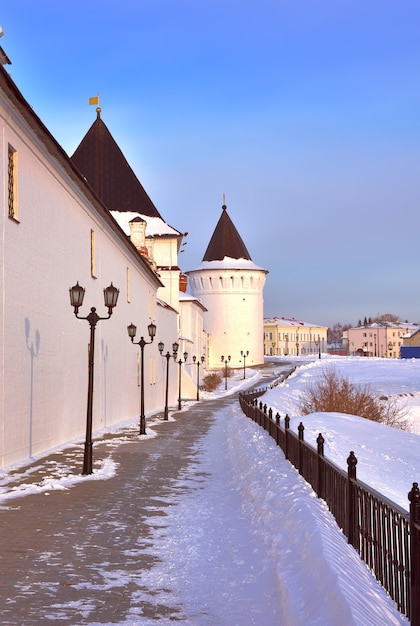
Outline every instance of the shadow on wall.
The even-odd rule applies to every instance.
[[[32,432],[33,428],[33,405],[34,389],[33,385],[34,375],[34,362],[39,353],[40,339],[40,335],[39,330],[35,330],[34,339],[32,339],[31,335],[30,320],[26,316],[25,321],[25,333],[26,347],[30,355],[31,362],[30,373],[30,382],[29,391],[30,395],[29,400],[29,457],[32,457],[32,440],[33,436]]]

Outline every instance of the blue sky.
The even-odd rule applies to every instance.
[[[4,35],[0,42],[13,64],[6,67],[22,93],[64,149],[71,155],[95,118],[95,107],[88,107],[88,98],[99,93],[103,119],[166,222],[189,236],[179,262],[184,271],[199,265],[220,215],[223,200],[255,263],[269,270],[264,296],[266,316],[293,316],[307,322],[331,326],[336,322],[355,324],[362,318],[390,312],[420,323],[419,244],[420,220],[420,5],[417,0],[300,0],[122,0],[118,3],[105,0],[4,0],[0,14]]]

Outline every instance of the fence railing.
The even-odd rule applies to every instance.
[[[344,471],[324,457],[324,437],[318,434],[316,449],[304,441],[304,425],[300,422],[297,435],[290,428],[290,420],[287,415],[282,419],[279,413],[273,416],[273,410],[257,399],[263,395],[264,390],[260,389],[249,393],[239,393],[239,400],[242,411],[268,432],[284,452],[286,457],[312,487],[319,497],[323,499],[350,543],[356,550],[397,605],[399,611],[409,618],[412,626],[420,626],[420,492],[418,484],[414,483],[408,496],[410,507],[410,514],[361,481],[357,480],[356,471],[357,460],[352,450],[347,460],[348,470]]]

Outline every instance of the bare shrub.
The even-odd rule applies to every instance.
[[[406,408],[400,404],[397,397],[393,396],[389,397],[381,396],[378,400],[382,410],[382,423],[392,427],[398,428],[407,431],[412,431],[412,425],[408,416]]]
[[[207,392],[212,392],[216,390],[222,381],[222,377],[218,372],[214,372],[206,375],[202,381],[201,389]]]
[[[302,397],[302,411],[304,415],[314,412],[338,412],[360,416],[373,421],[380,422],[404,430],[409,430],[409,421],[406,416],[405,410],[398,405],[397,399],[393,397],[389,398],[385,396],[376,397],[368,384],[361,385],[353,383],[346,378],[340,376],[334,369],[324,370],[320,378],[313,383],[309,384]]]

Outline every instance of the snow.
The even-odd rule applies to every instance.
[[[189,488],[175,489],[169,516],[163,519],[158,508],[149,521],[154,540],[147,551],[160,557],[153,569],[138,572],[138,595],[144,586],[159,593],[164,585],[170,600],[179,605],[186,616],[185,622],[199,626],[271,625],[294,626],[368,626],[408,624],[341,532],[324,504],[290,464],[267,433],[243,415],[235,397],[232,402],[216,413],[214,425],[196,445],[199,466],[188,467],[177,485]],[[286,360],[280,358],[269,368],[280,371],[289,364],[298,366],[294,374],[264,395],[264,402],[283,416],[288,412],[294,430],[301,420],[305,427],[305,440],[313,444],[320,431],[325,439],[325,455],[345,469],[348,452],[353,449],[358,459],[357,472],[359,477],[408,511],[407,494],[414,481],[420,482],[420,458],[417,452],[420,432],[420,361],[367,358],[330,357],[323,355],[322,359],[297,357]],[[355,382],[369,382],[375,393],[395,396],[404,404],[413,432],[400,431],[353,416],[336,413],[301,415],[299,401],[305,386],[331,366]],[[19,469],[0,474],[0,505],[5,509],[11,499],[41,490],[68,489],[81,480],[106,480],[119,470],[110,459],[104,459],[102,466],[91,476],[70,476],[63,468],[52,465],[40,485],[25,475],[25,489],[13,489]],[[204,394],[204,399],[233,393],[253,383],[267,385],[261,372],[247,368],[245,382],[241,368],[228,381],[228,391],[224,391],[224,381],[217,393]],[[132,614],[119,624],[148,626],[155,623]],[[153,418],[148,418],[148,437],[156,436]],[[121,584],[126,574],[120,571],[115,573]],[[114,445],[125,445],[117,437]]]
[[[294,318],[290,318],[280,317],[282,318],[275,317],[270,318],[264,318],[264,322],[277,322],[283,327],[294,327],[298,326],[299,327],[312,328],[316,329],[317,328],[325,328],[325,326],[320,326],[319,324],[315,324],[301,321]]]
[[[202,261],[201,264],[192,270],[185,272],[187,274],[197,271],[211,269],[209,270],[221,269],[219,270],[234,269],[241,270],[245,269],[250,270],[254,270],[267,272],[268,271],[255,264],[252,260],[241,258],[238,259],[226,256],[220,260],[206,261]]]
[[[111,211],[111,214],[126,235],[130,235],[130,222],[135,219],[139,218],[146,223],[146,236],[148,237],[169,235],[174,236],[179,236],[181,233],[169,225],[160,217],[153,217],[136,212],[124,211]]]

